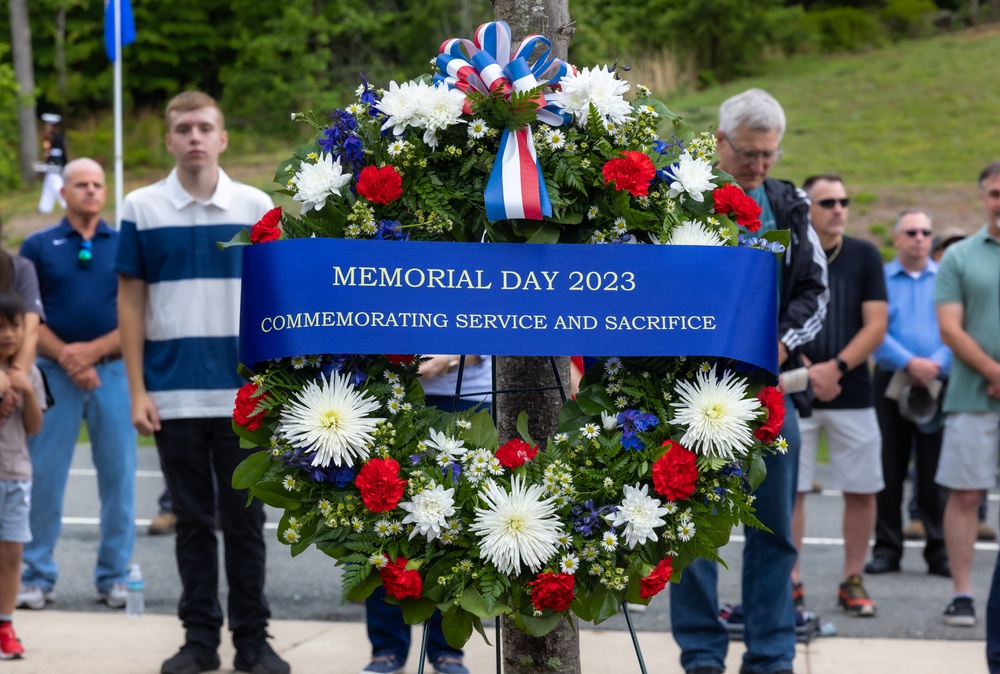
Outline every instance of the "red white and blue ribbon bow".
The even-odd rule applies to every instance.
[[[525,91],[537,87],[540,81],[553,87],[573,67],[558,59],[550,58],[551,42],[541,35],[528,35],[511,55],[511,30],[506,22],[491,22],[480,26],[473,41],[460,38],[449,39],[442,44],[437,61],[438,71],[433,80],[465,92],[475,90],[487,95],[497,91],[508,97],[514,92]],[[484,194],[487,217],[490,221],[515,218],[540,220],[553,213],[534,147],[530,126],[514,131],[505,128],[497,156]],[[540,93],[536,113],[539,120],[555,127],[571,120],[558,105],[548,103]],[[545,48],[542,54],[529,65],[528,59],[540,44]],[[471,114],[471,105],[466,101],[465,113]]]

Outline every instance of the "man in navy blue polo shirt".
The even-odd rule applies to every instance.
[[[124,584],[134,547],[134,486],[136,462],[136,433],[131,423],[128,385],[120,348],[117,312],[117,276],[113,268],[119,233],[99,218],[105,199],[105,175],[99,163],[85,158],[72,161],[65,167],[62,194],[67,203],[65,218],[58,224],[30,235],[22,244],[20,254],[34,263],[38,275],[41,298],[47,320],[39,328],[37,362],[57,403],[46,412],[42,431],[28,440],[34,474],[30,523],[33,541],[25,545],[22,584],[17,606],[40,609],[53,599],[58,570],[52,553],[60,534],[63,499],[71,462],[82,419],[87,421],[101,504],[100,539],[94,578],[98,600],[113,608],[124,608],[126,593]]]

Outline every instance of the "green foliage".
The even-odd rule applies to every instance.
[[[17,149],[17,143],[13,140],[18,137],[17,114],[17,93],[18,89],[13,69],[6,59],[9,49],[7,45],[0,43],[0,129],[8,142],[0,143],[0,190],[15,188],[20,185],[20,172]]]
[[[819,37],[820,48],[826,52],[855,51],[880,45],[883,38],[883,29],[875,16],[862,10],[849,7],[840,7],[811,12],[807,14],[807,24]]]
[[[918,37],[926,35],[933,30],[933,18],[937,8],[933,0],[889,0],[882,12],[882,19],[892,35],[897,38]]]

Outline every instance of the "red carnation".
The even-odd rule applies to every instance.
[[[668,439],[661,444],[669,449],[652,466],[652,477],[655,490],[669,501],[682,500],[691,496],[695,490],[695,486],[698,476],[695,454],[672,440]]]
[[[626,151],[623,158],[610,159],[603,167],[602,172],[605,178],[605,185],[614,180],[616,190],[627,190],[632,196],[646,196],[651,182],[656,175],[656,167],[645,153],[634,151]]]
[[[367,166],[361,170],[357,183],[357,192],[374,203],[386,205],[398,199],[402,194],[402,178],[393,166],[389,165],[380,168],[372,166]]]
[[[262,409],[255,414],[254,411],[260,403],[268,398],[267,393],[254,397],[259,389],[259,385],[252,383],[247,383],[238,390],[234,405],[233,418],[237,423],[251,431],[255,431],[259,429],[266,415]]]
[[[744,227],[748,232],[753,233],[759,230],[761,226],[759,218],[762,210],[755,200],[734,184],[727,184],[713,191],[713,199],[715,203],[715,212],[723,214],[732,214],[737,224]]]
[[[672,572],[672,557],[666,557],[660,561],[656,567],[646,576],[640,579],[640,597],[644,599],[648,599],[654,596],[663,590],[670,579]]]
[[[422,580],[417,569],[406,570],[407,559],[400,557],[386,565],[378,571],[387,595],[398,600],[409,599],[420,599],[422,592]]]
[[[407,481],[399,478],[400,467],[397,461],[391,458],[374,458],[365,463],[355,478],[355,482],[365,506],[372,512],[381,512],[393,510],[402,498]]]
[[[498,448],[496,456],[502,466],[512,469],[516,468],[533,459],[537,454],[538,450],[538,446],[532,446],[519,438],[514,438]]]
[[[779,389],[772,387],[765,387],[758,393],[757,397],[767,410],[767,418],[764,424],[755,430],[754,434],[757,439],[766,444],[772,443],[779,436],[785,417],[785,405],[784,396]]]
[[[252,243],[258,243],[276,240],[281,237],[280,223],[282,212],[281,207],[275,207],[267,212],[257,223],[253,225],[250,235]]]
[[[574,597],[574,589],[575,577],[569,573],[539,573],[535,579],[527,584],[532,588],[531,599],[532,603],[537,610],[545,610],[564,611],[569,609]]]
[[[405,354],[386,354],[385,357],[391,363],[397,365],[402,364],[411,365],[416,357],[412,354],[404,355]]]

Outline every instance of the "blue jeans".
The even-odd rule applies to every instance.
[[[82,420],[86,419],[92,446],[92,458],[96,469],[100,502],[100,537],[94,580],[98,591],[108,590],[114,583],[125,581],[135,542],[134,503],[137,439],[131,423],[131,410],[124,364],[121,359],[95,366],[102,384],[91,392],[78,388],[54,360],[38,357],[38,365],[44,374],[56,404],[45,413],[41,431],[28,440],[33,469],[32,501],[30,519],[33,541],[24,547],[22,582],[50,590],[56,585],[58,570],[54,557],[54,549],[60,535],[64,495],[72,459]]]
[[[788,453],[765,457],[767,477],[755,493],[756,515],[773,534],[746,526],[742,571],[742,599],[744,614],[744,640],[747,648],[743,663],[744,671],[754,674],[764,674],[791,669],[796,645],[795,616],[791,593],[790,575],[796,559],[796,551],[791,534],[791,520],[795,497],[801,439],[793,404],[786,395],[786,417],[782,432],[788,444]],[[681,649],[681,665],[686,671],[699,667],[713,667],[723,671],[730,635],[718,618],[718,564],[699,558],[684,570],[679,584],[671,584],[670,611],[673,635]]]
[[[1000,674],[1000,556],[998,556],[995,564],[987,606],[986,619],[986,653],[989,674]]]

